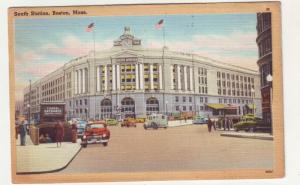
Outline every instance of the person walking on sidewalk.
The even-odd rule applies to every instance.
[[[211,129],[213,124],[210,118],[208,118],[207,127],[208,125],[208,132],[211,132]]]
[[[71,125],[72,135],[72,143],[76,143],[77,141],[77,128],[78,130],[77,126],[77,122],[76,121]]]
[[[55,126],[55,130],[56,138],[57,147],[61,147],[61,142],[63,141],[64,135],[64,129],[63,125],[61,121],[58,121]]]
[[[26,140],[26,132],[27,134],[26,129],[25,121],[23,119],[20,123],[19,127],[20,139],[20,144],[21,146],[25,146]]]

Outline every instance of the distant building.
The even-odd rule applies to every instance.
[[[271,22],[271,13],[257,13],[257,37],[256,41],[259,49],[259,58],[257,62],[259,69],[261,77],[261,85],[262,107],[262,114],[264,122],[270,124],[270,126],[272,122],[271,107],[271,97],[270,90],[271,92],[272,82],[267,82],[267,77],[269,74],[272,75],[272,43]]]
[[[92,52],[88,55],[73,59],[60,68],[32,84],[31,99],[31,106],[32,117],[38,116],[40,102],[65,101],[68,118],[77,117],[96,119],[101,119],[109,117],[114,117],[119,114],[126,116],[138,117],[148,115],[152,113],[162,113],[195,112],[206,115],[215,116],[222,115],[224,110],[228,109],[228,114],[241,115],[256,110],[256,115],[261,116],[260,77],[258,71],[227,64],[204,57],[192,54],[170,51],[165,47],[161,49],[148,49],[142,47],[142,41],[131,34],[129,27],[125,27],[123,35],[113,42],[113,47],[109,50]],[[25,88],[24,105],[29,103],[29,88]]]

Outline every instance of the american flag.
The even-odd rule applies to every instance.
[[[94,23],[92,23],[88,25],[86,29],[86,32],[92,32],[94,27]]]
[[[162,18],[155,26],[156,29],[161,29],[164,25],[164,20]]]

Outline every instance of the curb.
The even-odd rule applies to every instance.
[[[243,138],[257,139],[264,140],[273,140],[273,137],[271,136],[259,136],[255,135],[257,136],[253,135],[254,136],[249,135],[235,134],[221,133],[220,136],[230,137]]]
[[[59,168],[52,170],[43,171],[29,172],[16,172],[17,175],[22,175],[33,174],[37,174],[50,173],[57,172],[62,170],[66,168],[73,160],[78,154],[81,150],[82,148],[80,145],[80,147],[73,157],[63,166]]]

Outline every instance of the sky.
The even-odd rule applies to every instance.
[[[143,47],[148,48],[162,48],[163,44],[163,31],[155,29],[155,25],[159,20],[164,19],[165,39],[166,45],[170,50],[197,54],[223,62],[232,64],[257,70],[258,51],[255,39],[257,35],[256,30],[256,14],[207,14],[173,15],[141,16],[117,16],[52,18],[16,19],[14,23],[15,34],[14,43],[15,47],[14,54],[15,61],[16,99],[21,100],[23,96],[23,89],[29,85],[29,80],[35,81],[58,68],[72,59],[89,53],[93,48],[93,34],[90,32],[86,32],[86,28],[90,23],[94,23],[95,39],[95,47],[97,51],[106,50],[111,48],[113,43],[123,32],[125,26],[129,26],[134,36],[142,40]]]

